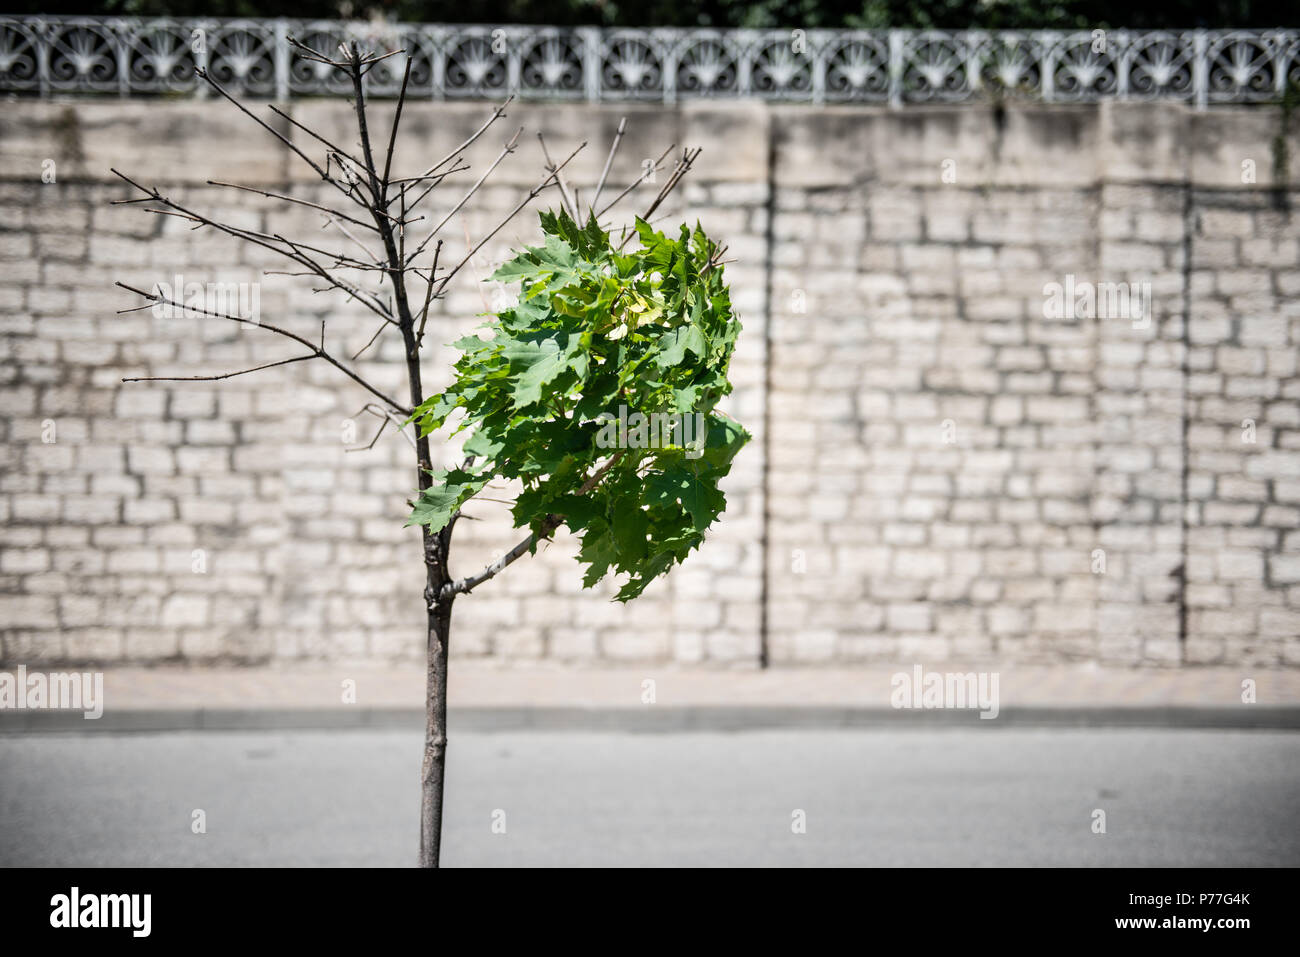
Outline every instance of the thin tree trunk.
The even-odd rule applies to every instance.
[[[428,626],[426,703],[426,726],[421,783],[421,826],[419,867],[439,867],[445,762],[447,739],[446,724],[449,633],[453,596],[440,594],[445,580],[445,561],[428,561],[431,548],[440,553],[440,535],[427,535],[426,550]]]
[[[437,867],[439,863],[445,760],[447,743],[446,720],[449,634],[454,593],[446,588],[450,581],[448,554],[455,521],[437,532],[430,532],[428,526],[423,526],[423,548],[426,576],[424,595],[427,617],[426,673],[426,729],[421,779],[421,829],[419,867]],[[406,322],[402,329],[407,347],[408,376],[413,404],[419,404],[422,389],[418,350],[412,325]],[[417,437],[418,482],[421,491],[431,484],[431,458],[428,437]]]
[[[444,774],[445,770],[447,672],[450,617],[454,594],[443,589],[449,582],[448,553],[454,521],[434,534],[425,525],[422,538],[426,577],[425,599],[427,622],[426,673],[426,731],[421,780],[421,832],[419,866],[433,868],[439,865]],[[354,42],[352,73],[354,104],[365,164],[375,202],[375,226],[383,241],[399,326],[403,336],[412,409],[424,401],[419,353],[420,342],[405,288],[406,265],[400,244],[387,213],[389,168],[393,152],[391,141],[382,179],[376,167],[369,137],[359,53]],[[422,491],[430,487],[432,463],[428,436],[420,436],[416,427],[417,486]],[[409,59],[398,108],[399,116],[410,69]],[[394,120],[394,140],[398,122]]]

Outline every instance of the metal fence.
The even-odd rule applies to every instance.
[[[777,101],[821,103],[948,103],[987,97],[1018,97],[1056,102],[1084,102],[1108,99],[1183,101],[1196,105],[1276,101],[1290,85],[1300,85],[1300,31],[912,31],[648,29],[441,25],[297,20],[50,17],[0,17],[0,90],[23,94],[105,93],[122,95],[205,94],[193,71],[200,66],[230,89],[255,97],[327,96],[347,93],[347,81],[320,64],[298,57],[286,41],[291,36],[323,52],[354,39],[372,50],[406,48],[414,57],[411,79],[413,95],[431,99],[498,98],[511,94],[541,100],[673,102],[683,98],[753,97]],[[367,79],[372,96],[396,96],[403,66],[394,57],[375,68]]]

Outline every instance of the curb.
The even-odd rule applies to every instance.
[[[1300,706],[1249,706],[1229,707],[1141,706],[1109,707],[1006,707],[993,720],[984,720],[973,710],[905,710],[840,707],[709,706],[622,708],[542,707],[463,707],[450,709],[448,721],[450,731],[579,731],[644,733],[794,729],[845,729],[904,730],[912,728],[1052,728],[1300,730]],[[382,729],[418,730],[424,728],[424,712],[411,708],[332,708],[324,709],[145,709],[110,712],[95,720],[86,720],[79,711],[0,711],[0,734],[311,730]]]

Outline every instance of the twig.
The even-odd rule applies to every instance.
[[[475,575],[451,582],[444,586],[444,593],[449,596],[469,592],[480,584],[494,577],[528,551],[539,541],[550,536],[563,520],[563,516],[548,515],[542,526],[540,533],[530,534],[499,559]],[[577,495],[584,495],[591,491],[611,468],[620,460],[624,453],[622,449],[616,453],[579,488]]]
[[[379,337],[389,324],[380,324],[376,331],[362,348],[351,357],[353,361],[357,360]]]
[[[433,298],[433,291],[437,267],[443,242],[439,240],[435,249],[433,264],[429,271],[426,298],[421,313],[418,331],[415,341],[415,348],[417,352],[421,347],[430,306]]]
[[[230,102],[279,140],[313,169],[323,180],[332,184],[355,202],[361,203],[346,190],[313,160],[286,137],[254,114],[225,90],[218,82],[214,80],[206,69],[198,68],[194,71],[224,98]]]
[[[111,172],[153,200],[163,204],[176,212],[149,209],[145,211],[180,216],[275,252],[307,267],[311,273],[324,279],[387,320],[392,321],[392,317],[384,307],[361,290],[344,280],[335,276],[313,259],[301,252],[298,247],[315,251],[313,247],[291,243],[282,237],[236,227],[213,220],[181,205],[164,196],[156,189],[145,187],[111,167]],[[278,242],[287,245],[289,250],[274,244]],[[361,263],[357,263],[362,268],[372,268]],[[332,253],[323,254],[333,257]]]
[[[649,170],[643,171],[642,175],[636,179],[617,195],[614,200],[597,212],[598,218],[602,216],[616,205],[626,196],[648,180],[649,176],[662,168],[663,161],[676,145],[672,143],[652,165]]]
[[[249,186],[219,181],[207,180],[208,185],[224,187],[250,192],[269,198],[275,199],[308,207],[324,212],[368,229],[376,230],[376,226],[364,222],[332,208],[306,200]]]
[[[389,201],[387,195],[393,155],[410,76],[413,58],[408,54],[389,141],[382,180],[386,195],[379,197],[381,205],[386,207]]]
[[[333,143],[315,131],[296,120],[289,114],[281,110],[273,104],[267,104],[268,109],[275,113],[295,127],[310,135],[335,154],[348,160],[359,166],[360,162]]]
[[[346,449],[347,452],[364,451],[373,448],[385,426],[391,422],[414,449],[417,443],[403,430],[403,423],[396,418],[391,412],[380,407],[374,403],[368,403],[355,414],[359,415],[364,412],[383,419],[383,423],[369,444],[363,447]]]
[[[426,180],[432,180],[420,195],[407,205],[408,213],[427,197],[432,190],[442,183],[447,176],[470,169],[469,163],[463,166],[456,166],[449,170],[431,176],[411,177],[404,180],[395,180],[394,183],[401,183],[403,196],[416,182],[422,182]]]
[[[586,144],[585,140],[544,179],[529,191],[524,200],[520,203],[467,253],[465,257],[445,275],[439,286],[439,294],[444,289],[448,281],[502,228],[516,215],[532,201],[558,174]]]
[[[500,106],[496,107],[486,122],[457,147],[438,162],[426,169],[424,175],[432,174],[452,159],[460,154],[480,138],[498,119],[506,116],[505,110],[515,98],[512,93]]]
[[[122,378],[121,382],[164,381],[213,381],[226,379],[266,369],[316,358],[320,355],[317,350],[310,354],[297,356],[278,361],[268,363],[251,368],[223,374],[190,376],[160,376],[130,377]]]
[[[518,138],[523,131],[522,125],[503,148],[496,158],[456,205],[439,221],[406,261],[408,264],[415,259],[448,221],[462,208],[477,191],[505,157],[514,152]]]
[[[545,168],[556,173],[556,180],[560,188],[561,194],[575,221],[579,219],[576,200],[569,188],[562,174],[557,170],[546,146],[543,134],[539,129],[537,134],[546,164]]]
[[[213,311],[186,304],[151,292],[147,292],[119,281],[115,284],[155,303],[167,303],[189,312],[232,321],[253,326],[280,335],[307,347],[312,350],[313,356],[321,359],[334,366],[396,411],[410,416],[413,410],[398,403],[378,389],[319,347],[303,337],[281,327],[248,318]]]
[[[589,206],[590,211],[594,214],[600,196],[610,171],[614,158],[625,132],[627,117],[622,117],[620,121],[607,158]]]

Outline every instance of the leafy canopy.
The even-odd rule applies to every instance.
[[[622,602],[639,595],[654,578],[685,559],[726,506],[719,483],[750,434],[714,407],[732,388],[727,371],[741,323],[733,315],[722,266],[711,262],[717,248],[697,225],[673,238],[637,219],[638,249],[622,253],[591,217],[584,227],[563,213],[541,213],[544,244],[524,249],[490,278],[520,285],[519,302],[485,323],[486,337],[471,335],[453,344],[462,351],[449,389],[422,402],[413,415],[422,436],[447,426],[452,434],[468,431],[465,466],[435,472],[432,486],[420,494],[408,523],[442,529],[464,503],[495,478],[520,481],[522,489],[512,508],[515,525],[543,539],[561,524],[580,536],[585,587],[592,587],[612,571],[629,577],[616,596]]]

